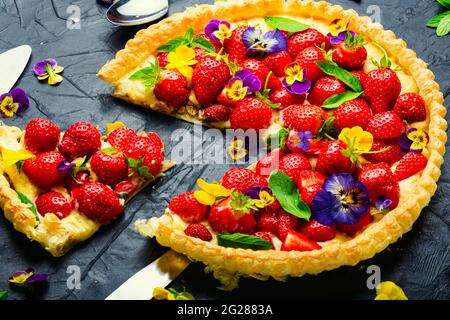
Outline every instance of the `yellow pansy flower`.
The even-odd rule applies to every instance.
[[[7,96],[1,101],[0,106],[0,114],[1,114],[6,118],[10,118],[14,116],[19,108],[19,104],[14,102],[12,97],[11,96]]]
[[[2,159],[4,168],[10,167],[20,161],[23,161],[35,157],[35,155],[31,153],[24,151],[16,151],[3,148],[2,149]]]
[[[248,155],[248,150],[244,147],[245,143],[242,139],[234,139],[227,148],[227,153],[229,156],[233,161],[237,161],[243,158]]]
[[[342,19],[336,19],[332,21],[329,26],[330,30],[330,34],[333,36],[338,36],[339,34],[340,33],[346,31],[348,26],[348,20]]]
[[[275,199],[269,192],[262,190],[259,194],[260,199],[253,200],[256,207],[261,209],[266,207],[273,203],[275,200]]]
[[[243,86],[243,82],[240,80],[235,80],[231,85],[229,89],[227,89],[227,97],[232,100],[235,101],[239,101],[245,98],[247,94],[248,88]]]
[[[376,289],[377,295],[374,300],[408,300],[408,299],[404,292],[399,286],[394,283],[390,281],[385,281],[380,283]]]
[[[106,125],[107,131],[106,136],[110,136],[108,135],[113,131],[122,127],[125,127],[125,124],[122,122],[116,122],[112,123],[107,123]]]
[[[218,30],[214,31],[213,33],[218,39],[222,41],[231,37],[232,33],[231,29],[225,24],[221,23],[218,27]]]
[[[294,63],[294,64],[289,65],[285,70],[286,77],[285,80],[288,85],[292,85],[293,83],[297,81],[302,82],[304,81],[304,71],[298,63]]]
[[[208,183],[201,178],[197,180],[197,184],[201,189],[194,192],[194,196],[199,203],[206,205],[214,205],[216,201],[221,200],[231,195],[233,191],[232,189],[228,189],[217,183]]]
[[[425,148],[427,146],[428,142],[428,137],[426,133],[422,130],[418,129],[407,134],[408,139],[412,141],[410,148],[413,150],[421,150]]]
[[[364,131],[361,126],[356,126],[352,128],[344,128],[339,135],[338,139],[346,143],[349,147],[356,151],[361,151],[363,152],[370,151],[372,147],[374,138],[370,132]]]
[[[194,59],[195,57],[195,50],[186,46],[179,46],[175,51],[168,54],[167,58],[169,62],[166,67],[168,69],[176,69],[187,78],[191,79],[193,71],[192,65],[196,64],[198,61]]]

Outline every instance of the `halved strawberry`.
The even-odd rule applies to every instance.
[[[305,236],[293,230],[289,230],[285,239],[282,244],[281,249],[283,251],[307,251],[318,250],[322,248],[320,245],[313,241],[309,239]]]
[[[326,177],[320,173],[310,170],[304,170],[299,173],[298,181],[297,183],[299,191],[300,191],[302,200],[309,206],[311,205],[313,199],[317,192],[321,189],[323,184],[326,179]]]

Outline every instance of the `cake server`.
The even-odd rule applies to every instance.
[[[28,62],[31,55],[32,49],[29,45],[24,45],[14,48],[0,54],[0,72],[1,76],[0,83],[0,94],[8,92],[12,89],[14,85],[20,77],[22,73]]]

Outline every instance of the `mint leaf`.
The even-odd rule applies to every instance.
[[[192,41],[192,45],[195,47],[203,49],[209,52],[215,52],[215,48],[213,44],[209,41],[199,36],[196,36]]]
[[[268,241],[259,237],[240,233],[233,234],[220,234],[218,237],[218,243],[220,246],[234,248],[240,248],[256,250],[268,250],[273,248],[272,244]]]
[[[6,291],[0,291],[0,300],[6,300],[8,297],[8,292]]]
[[[273,194],[280,203],[283,209],[293,215],[302,219],[309,220],[311,215],[311,211],[309,207],[301,199],[297,188],[291,178],[282,171],[276,170],[269,178],[269,188],[272,190]]]
[[[107,154],[113,154],[117,152],[117,149],[113,147],[107,147],[109,148],[105,148],[101,150],[103,152]]]
[[[164,44],[160,46],[157,50],[157,52],[169,52],[173,51],[178,47],[182,45],[188,45],[189,43],[189,41],[183,36],[179,36],[170,40]]]
[[[274,28],[292,33],[304,31],[310,28],[310,26],[292,19],[281,17],[265,17],[264,19],[267,24]]]
[[[160,76],[160,73],[161,69],[160,68],[158,59],[155,59],[155,62],[149,65],[151,66],[147,67],[146,67],[136,72],[128,78],[131,80],[139,80],[148,88],[154,87],[155,85],[158,81]]]
[[[17,191],[16,192],[21,202],[26,205],[27,208],[34,214],[37,221],[40,221],[39,216],[37,212],[35,204],[24,194]]]
[[[333,76],[340,80],[348,86],[355,92],[362,92],[363,90],[362,86],[358,78],[350,72],[332,63],[328,62],[320,61],[316,61],[317,66],[325,73],[331,76]]]
[[[448,12],[444,12],[437,15],[432,18],[427,22],[427,26],[430,27],[434,28],[438,27],[439,24],[443,18],[450,15],[450,11],[446,11]]]
[[[450,34],[450,15],[447,16],[441,20],[437,28],[436,33],[439,37],[441,37],[447,35],[449,32]]]
[[[334,127],[334,118],[335,117],[331,116],[324,122],[322,126],[319,130],[317,134],[317,138],[315,138],[319,141],[325,138],[327,138],[331,140],[335,140],[338,137],[339,133]]]
[[[357,92],[347,91],[342,93],[334,95],[325,100],[322,106],[324,108],[329,109],[333,109],[337,108],[346,102],[351,101],[363,95],[363,92]]]
[[[193,36],[194,32],[191,26],[190,28],[188,28],[186,32],[185,37],[188,43],[191,43],[193,39]]]
[[[450,0],[436,0],[439,4],[448,9],[450,9]]]

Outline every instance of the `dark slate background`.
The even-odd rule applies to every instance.
[[[123,121],[137,130],[157,131],[167,143],[167,155],[178,142],[171,138],[172,131],[181,127],[193,132],[192,125],[130,105],[111,97],[111,88],[94,76],[99,68],[134,35],[139,28],[119,28],[111,26],[104,18],[106,8],[94,0],[0,0],[0,52],[22,44],[30,44],[33,49],[31,60],[18,84],[28,92],[31,102],[29,111],[5,122],[23,128],[30,119],[37,117],[48,117],[65,129],[74,121],[87,120],[103,128],[106,122]],[[190,165],[181,163],[153,186],[146,189],[128,205],[125,215],[61,258],[53,258],[37,244],[15,231],[2,215],[0,219],[0,290],[9,290],[11,299],[23,299],[29,296],[8,286],[7,279],[11,272],[31,266],[50,275],[49,285],[37,291],[33,298],[56,299],[103,299],[128,278],[160,255],[165,250],[154,241],[136,234],[133,225],[134,220],[161,214],[173,195],[192,189],[198,176],[214,181],[228,168],[223,165]],[[373,299],[375,293],[366,287],[366,267],[373,264],[380,266],[383,280],[391,280],[400,285],[410,299],[450,299],[449,215],[447,210],[450,203],[450,169],[448,164],[443,164],[443,173],[437,193],[410,232],[395,244],[374,258],[355,267],[346,267],[319,275],[290,279],[285,283],[247,279],[241,280],[239,289],[229,293],[216,289],[218,282],[203,272],[203,264],[192,264],[173,285],[176,289],[184,286],[199,299],[267,298],[282,299],[322,298],[337,299]],[[450,45],[449,36],[442,38],[435,37],[434,30],[425,27],[427,20],[440,11],[439,6],[431,0],[356,1],[340,0],[335,2],[366,15],[369,5],[379,5],[382,13],[382,23],[406,41],[429,64],[450,104]],[[32,72],[32,65],[41,58],[54,57],[65,69],[63,83],[55,88],[37,81]],[[68,290],[66,285],[67,269],[71,265],[81,266],[82,281],[80,290]],[[71,3],[81,8],[81,30],[66,29],[67,8]],[[192,1],[170,0],[170,14],[181,11],[186,7],[206,1]]]

